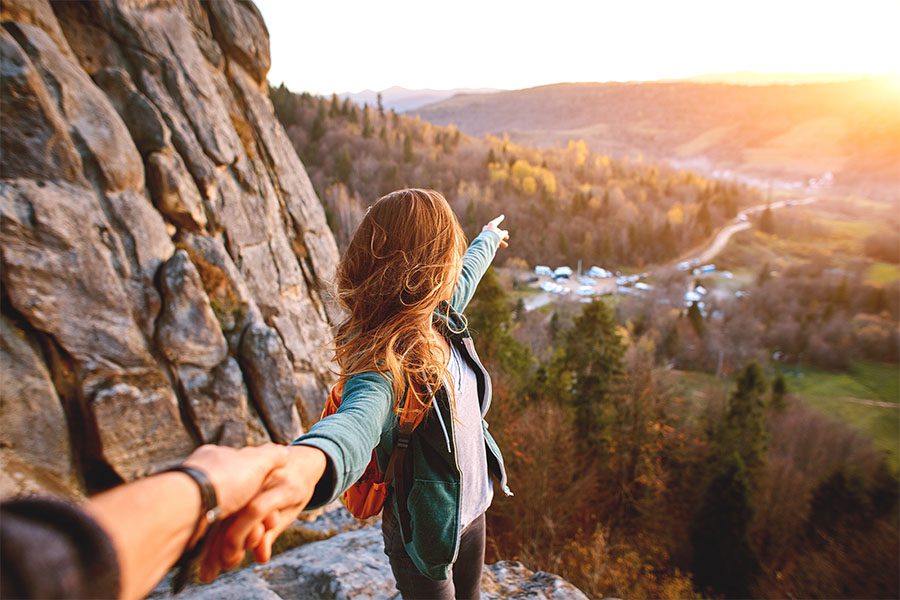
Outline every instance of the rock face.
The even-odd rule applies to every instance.
[[[338,534],[326,540],[304,545],[276,556],[270,563],[246,568],[223,576],[211,584],[187,587],[178,597],[188,600],[367,600],[400,599],[383,546],[380,523]],[[501,561],[485,567],[482,578],[482,599],[487,600],[513,599],[524,600],[588,600],[585,594],[559,576],[543,572],[534,572],[517,562]],[[170,597],[168,584],[163,584],[150,598],[160,599]]]
[[[269,102],[265,78],[270,62],[267,31],[258,11],[250,2],[225,0],[91,0],[51,3],[46,0],[7,0],[0,6],[0,94],[3,132],[0,171],[0,255],[2,262],[2,433],[3,495],[29,489],[79,495],[168,466],[205,441],[233,445],[293,439],[321,408],[331,376],[329,340],[336,313],[330,288],[338,254],[318,199]]]

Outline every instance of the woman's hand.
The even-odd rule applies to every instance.
[[[308,503],[327,465],[327,459],[323,452],[314,447],[300,445],[287,447],[288,457],[285,465],[271,472],[256,497],[224,524],[209,543],[200,570],[200,578],[204,581],[211,581],[223,570],[234,568],[243,560],[245,550],[252,549],[258,562],[266,562],[270,559],[272,545],[279,535],[289,526]]]
[[[505,215],[501,215],[488,222],[484,227],[482,231],[492,231],[500,237],[500,247],[508,247],[509,231],[499,228],[499,224],[505,219]]]
[[[289,457],[289,448],[271,442],[257,447],[248,447],[240,449],[211,445],[200,446],[183,462],[185,466],[198,468],[209,477],[216,491],[219,508],[223,517],[227,517],[241,509],[253,499],[255,494],[263,490],[263,483],[274,470],[285,466]]]

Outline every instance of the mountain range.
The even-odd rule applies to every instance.
[[[684,81],[624,83],[564,83],[519,90],[479,94],[458,94],[414,111],[425,120],[437,124],[456,124],[463,132],[475,135],[509,135],[513,141],[546,147],[564,145],[571,139],[584,139],[594,150],[620,157],[644,156],[705,172],[726,170],[736,175],[802,181],[832,173],[836,183],[873,193],[896,194],[900,170],[900,82],[887,78],[872,78],[853,81],[755,86]]]

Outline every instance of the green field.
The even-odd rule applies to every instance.
[[[784,370],[789,390],[810,406],[834,417],[869,435],[876,445],[890,454],[892,464],[896,467],[900,464],[900,373],[896,365],[861,362],[856,364],[847,372],[830,372],[807,368]]]
[[[843,372],[833,372],[804,367],[787,367],[783,369],[789,392],[807,405],[856,429],[871,438],[877,447],[887,452],[891,463],[895,469],[900,467],[900,369],[895,365],[867,362],[857,362],[850,370]],[[701,401],[708,390],[723,383],[710,374],[681,371],[672,372],[675,376],[675,390],[683,394],[690,401]],[[724,383],[730,393],[734,386],[733,380]]]

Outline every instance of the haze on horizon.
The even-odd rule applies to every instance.
[[[415,89],[491,88],[516,89],[560,82],[629,81],[692,78],[741,72],[794,74],[808,80],[810,75],[900,75],[900,45],[896,37],[896,24],[900,22],[900,0],[861,0],[857,3],[765,0],[738,5],[710,0],[691,0],[681,3],[658,0],[608,3],[561,0],[549,11],[542,2],[481,2],[461,0],[449,6],[402,0],[388,4],[358,1],[301,3],[279,0],[255,0],[270,31],[272,64],[268,80],[273,84],[285,83],[291,89],[323,94],[400,86]]]

